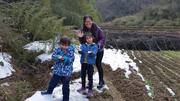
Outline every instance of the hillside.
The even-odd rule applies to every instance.
[[[180,12],[180,7],[179,5],[180,1],[178,0],[158,0],[156,3],[140,11],[133,15],[133,14],[131,15],[119,18],[117,18],[111,22],[107,23],[107,25],[114,26],[180,26],[180,22],[179,24],[180,19],[180,15],[179,10]]]
[[[147,7],[148,6],[149,6],[155,2],[157,0],[95,0],[97,1],[96,6],[96,7],[101,14],[104,20],[107,21],[115,19],[113,18],[121,17],[125,16],[132,15]]]

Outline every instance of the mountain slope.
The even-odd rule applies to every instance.
[[[111,22],[109,22],[109,25],[120,26],[180,26],[180,8],[180,4],[179,6],[180,1],[178,0],[158,0],[157,2],[152,5],[148,7],[133,15],[131,15],[123,17],[117,18]]]
[[[105,21],[110,20],[114,19],[113,18],[125,16],[134,14],[138,12],[154,2],[154,0],[97,0],[96,6],[98,10],[101,14]]]

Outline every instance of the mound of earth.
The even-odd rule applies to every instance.
[[[106,34],[107,40],[107,47],[110,48],[124,49],[129,50],[153,50],[157,51],[164,50],[180,50],[180,35],[179,33],[175,33],[169,32],[168,33],[162,32],[150,32],[152,33],[144,32],[126,32],[122,31],[114,32],[115,31],[111,32],[111,31]]]

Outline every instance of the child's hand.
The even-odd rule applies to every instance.
[[[88,51],[88,55],[91,56],[93,56],[93,52],[92,51]]]
[[[77,50],[80,51],[81,51],[80,47],[77,47]]]
[[[76,46],[76,48],[79,54],[82,54],[82,49],[80,47],[82,46]]]
[[[64,60],[63,56],[58,56],[58,59],[63,60]]]
[[[64,61],[64,57],[63,57],[59,60]]]
[[[91,54],[92,52],[93,51],[88,51],[88,54]]]

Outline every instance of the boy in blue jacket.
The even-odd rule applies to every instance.
[[[60,47],[56,48],[53,53],[52,58],[56,63],[55,63],[53,70],[53,76],[50,81],[49,83],[48,90],[40,93],[43,95],[49,94],[53,94],[52,93],[54,89],[57,85],[60,80],[62,82],[62,86],[63,100],[61,101],[69,101],[69,94],[70,90],[69,85],[70,79],[73,69],[74,55],[74,48],[71,44],[70,39],[66,38],[61,38],[59,44]]]
[[[88,90],[87,97],[89,97],[93,96],[93,90],[92,92],[93,84],[93,78],[94,66],[96,62],[96,55],[98,50],[98,46],[94,43],[93,42],[93,36],[91,35],[87,35],[85,36],[86,40],[86,43],[82,44],[79,50],[79,52],[81,55],[81,61],[80,59],[81,65],[81,73],[82,87],[77,91],[82,94],[86,94],[86,72],[88,75],[88,79],[89,81],[88,86]]]

